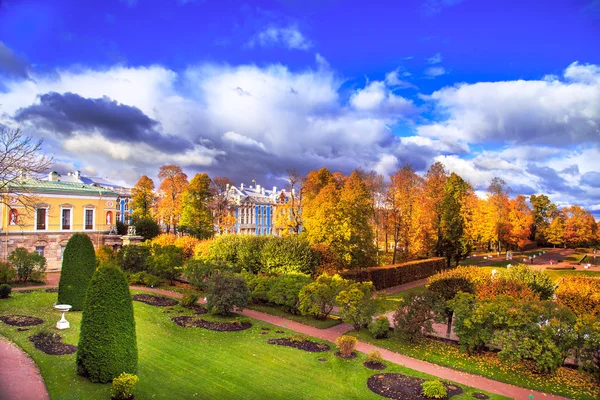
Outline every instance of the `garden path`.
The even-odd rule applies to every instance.
[[[34,361],[22,350],[14,344],[0,337],[0,378],[0,400],[44,400],[49,399],[49,395],[42,377]]]
[[[418,371],[489,392],[520,400],[528,400],[532,398],[548,400],[566,400],[566,397],[527,389],[472,374],[466,373],[413,358],[370,344],[358,341],[356,350],[365,353],[379,350],[384,360]],[[344,323],[327,329],[320,329],[272,315],[249,309],[241,311],[242,315],[324,340],[334,342],[336,338],[352,329],[352,325]],[[131,289],[147,291],[178,298],[182,297],[180,293],[171,292],[166,290],[135,286]]]

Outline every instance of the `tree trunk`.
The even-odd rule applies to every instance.
[[[453,311],[451,310],[447,310],[446,313],[448,317],[448,322],[447,327],[446,338],[450,338],[452,327],[453,315]]]

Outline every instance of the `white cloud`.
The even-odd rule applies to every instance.
[[[424,73],[431,78],[433,78],[446,74],[446,72],[444,68],[440,66],[436,66],[434,67],[430,67],[425,70]]]
[[[399,72],[400,74],[399,68],[395,70],[390,72],[386,74],[385,79],[386,84],[391,87],[396,87],[401,89],[404,88],[408,88],[419,89],[415,85],[407,81],[399,79]],[[410,77],[410,72],[409,75]]]
[[[365,87],[354,92],[350,98],[350,103],[354,109],[362,111],[390,115],[397,115],[410,113],[415,110],[413,102],[403,97],[393,94],[386,86],[384,82],[380,81],[372,81]]]
[[[437,53],[431,57],[427,59],[427,63],[430,64],[437,64],[442,62],[442,58],[441,53]]]
[[[264,144],[248,137],[244,136],[232,131],[229,131],[223,134],[223,138],[224,140],[233,144],[252,148],[252,147],[260,149],[266,151]]]
[[[312,42],[305,37],[295,26],[282,27],[269,27],[258,33],[252,38],[248,44],[251,48],[258,45],[264,47],[275,47],[279,46],[297,50],[308,50],[313,46]]]

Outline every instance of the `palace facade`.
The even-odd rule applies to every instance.
[[[14,187],[9,187],[4,193],[0,193],[3,201],[0,205],[0,234],[1,238],[0,259],[5,260],[12,251],[19,247],[23,247],[30,251],[36,251],[46,257],[48,271],[61,269],[62,255],[67,242],[73,233],[80,232],[87,234],[91,239],[95,247],[106,245],[116,248],[120,247],[125,239],[128,243],[131,238],[118,236],[115,229],[115,219],[118,215],[118,193],[101,187],[77,182],[62,181],[59,174],[53,172],[49,174],[48,180],[26,179]]]

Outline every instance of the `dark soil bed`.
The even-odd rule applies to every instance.
[[[329,351],[330,347],[329,345],[308,340],[298,341],[294,341],[287,338],[279,338],[275,339],[271,339],[267,340],[268,344],[291,347],[309,352],[322,352]]]
[[[201,315],[208,313],[208,309],[206,307],[196,304],[193,305],[185,307],[191,310],[193,310],[194,314]]]
[[[187,328],[202,328],[214,331],[226,332],[239,331],[245,330],[251,328],[252,324],[248,322],[241,322],[237,321],[231,322],[218,322],[208,321],[201,318],[194,317],[188,316],[179,316],[171,318],[173,322],[180,326]]]
[[[383,370],[387,368],[386,364],[376,361],[366,361],[368,362],[364,362],[363,365],[364,366],[369,369],[374,370]]]
[[[473,397],[476,399],[483,400],[489,399],[489,396],[483,393],[475,392],[477,393],[473,393],[472,396]]]
[[[162,307],[167,306],[174,306],[178,304],[178,301],[170,298],[165,297],[146,294],[136,294],[132,296],[133,300],[137,301],[142,302],[149,305]]]
[[[45,289],[45,292],[50,293],[56,293],[58,292],[58,288],[56,287],[52,288]]]
[[[3,315],[5,316],[0,316],[0,320],[6,324],[14,326],[31,326],[38,325],[44,322],[42,319],[36,317],[23,315]]]
[[[387,398],[399,400],[427,400],[427,398],[421,394],[421,384],[425,381],[420,378],[412,377],[397,373],[386,373],[382,374],[377,374],[370,377],[367,382],[369,389],[375,393]],[[443,382],[448,391],[448,398],[463,393],[462,388]]]
[[[342,356],[340,352],[338,351],[339,352],[335,352],[335,354],[338,358],[343,359],[353,359],[357,357],[357,353],[353,351],[350,356],[346,357]]]
[[[60,335],[56,334],[42,332],[38,334],[30,337],[29,336],[29,341],[31,341],[37,349],[47,354],[54,355],[63,355],[75,353],[77,350],[77,346],[69,344],[62,343],[62,339]]]

